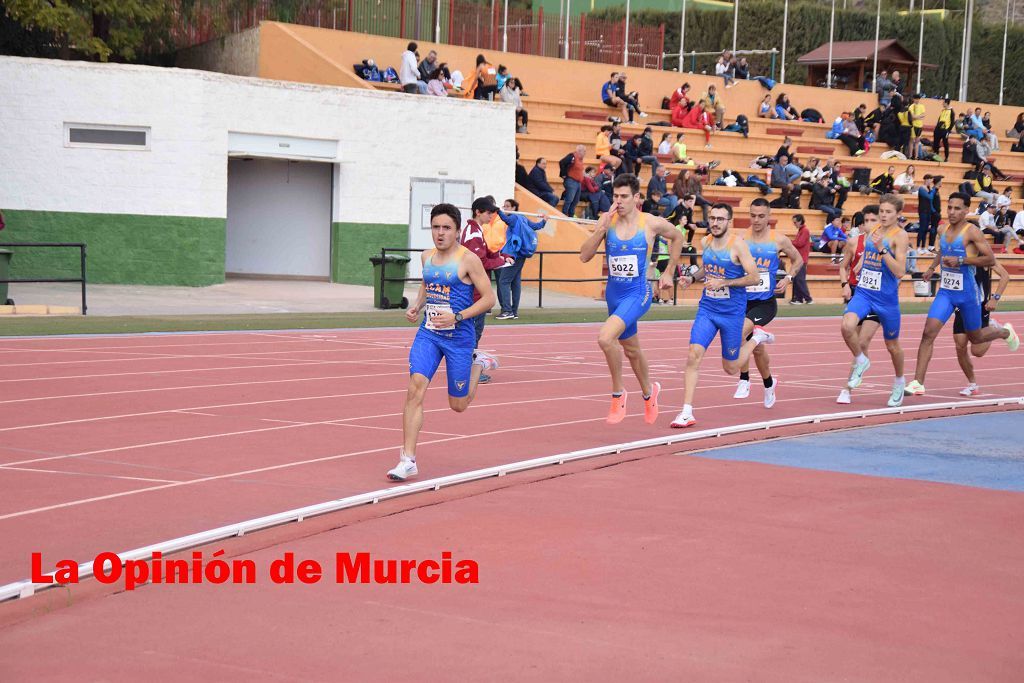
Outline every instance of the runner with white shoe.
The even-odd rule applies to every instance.
[[[605,356],[611,377],[612,389],[611,406],[606,420],[608,424],[617,424],[626,417],[626,396],[622,375],[622,354],[626,356],[639,383],[645,404],[645,421],[651,425],[657,420],[660,383],[650,381],[648,363],[639,342],[637,321],[650,309],[652,298],[651,287],[646,278],[650,252],[657,237],[663,237],[668,244],[669,264],[659,281],[660,290],[670,289],[684,240],[682,233],[666,220],[638,210],[640,182],[633,174],[621,174],[613,181],[613,202],[611,210],[600,216],[593,234],[581,246],[580,260],[584,263],[590,262],[604,242],[608,269],[608,277],[605,295],[609,316],[599,332],[598,344]]]
[[[445,361],[450,408],[457,412],[464,412],[473,401],[482,370],[498,368],[498,360],[487,354],[474,350],[476,339],[473,318],[485,314],[494,306],[496,298],[481,260],[459,243],[460,211],[454,205],[441,203],[431,210],[431,231],[435,248],[422,253],[423,279],[416,302],[407,310],[406,318],[414,323],[423,311],[423,319],[409,353],[410,376],[403,414],[403,444],[398,465],[386,474],[390,480],[403,481],[418,474],[415,451],[423,420],[423,404],[428,387],[443,357]],[[474,292],[479,292],[480,298],[474,303]]]
[[[746,287],[756,285],[762,280],[749,248],[744,240],[731,233],[732,207],[723,203],[716,203],[709,210],[709,236],[703,239],[702,267],[681,277],[683,288],[697,281],[704,281],[704,289],[691,330],[689,350],[685,373],[684,407],[670,425],[674,428],[685,428],[695,424],[693,405],[699,374],[699,367],[708,348],[715,337],[719,334],[722,347],[722,367],[728,375],[736,375],[759,344],[774,342],[774,336],[758,326],[754,326],[750,340],[744,342],[743,331],[746,311],[747,293]]]
[[[1009,273],[997,259],[991,269],[976,266],[975,277],[978,288],[983,296],[981,323],[983,328],[993,327],[1000,330],[1003,326],[989,315],[997,309],[999,302],[1009,283]],[[960,395],[968,397],[979,394],[982,390],[977,383],[971,356],[982,358],[991,347],[992,341],[987,341],[977,344],[970,342],[965,330],[963,317],[958,310],[954,315],[953,330],[958,362],[969,384],[960,391]],[[998,292],[992,293],[991,288],[992,270],[999,278]]]
[[[899,280],[906,275],[907,233],[897,223],[904,201],[895,194],[884,194],[879,201],[879,226],[868,234],[865,244],[858,287],[846,308],[841,327],[843,338],[854,357],[847,388],[851,390],[859,386],[870,363],[861,346],[858,325],[869,313],[876,313],[881,321],[886,347],[891,357],[895,373],[893,388],[887,404],[891,407],[901,406],[904,395],[904,353],[899,343],[901,316],[899,298]]]
[[[867,235],[878,226],[878,205],[867,205],[862,209],[863,223],[859,227],[861,232],[858,236],[847,241],[844,246],[839,270],[842,294],[844,303],[849,303],[857,289]],[[861,347],[860,354],[867,356],[871,341],[881,324],[877,314],[869,313],[858,324],[858,339]],[[851,390],[844,386],[836,400],[837,404],[848,404],[852,403]]]
[[[924,381],[933,352],[935,340],[950,316],[956,311],[961,317],[962,331],[972,344],[990,343],[996,339],[1004,339],[1013,352],[1019,347],[1019,340],[1011,325],[998,328],[983,325],[982,308],[984,293],[976,281],[976,269],[991,267],[996,263],[995,256],[981,231],[966,220],[971,200],[965,193],[955,192],[949,196],[947,208],[949,224],[939,237],[940,250],[923,274],[926,283],[940,266],[940,287],[929,310],[919,347],[914,380],[905,387],[906,395],[925,395]]]
[[[803,260],[789,237],[770,229],[771,210],[768,201],[762,198],[755,198],[749,208],[751,230],[745,238],[759,272],[760,282],[756,285],[747,287],[747,302],[743,333],[744,339],[749,338],[755,326],[767,326],[777,315],[776,295],[785,291],[787,281],[791,281],[803,266]],[[777,379],[772,377],[769,357],[765,345],[758,345],[753,352],[753,357],[765,387],[764,408],[772,408],[776,401]],[[750,392],[749,359],[741,368],[734,399],[748,399]],[[790,263],[785,278],[778,282],[777,275],[780,265],[779,252],[784,254]]]

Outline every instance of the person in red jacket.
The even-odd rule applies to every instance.
[[[482,262],[489,280],[493,271],[508,265],[508,261],[505,256],[488,248],[481,225],[492,222],[498,210],[493,197],[485,196],[474,200],[471,207],[473,217],[467,221],[460,235],[460,244],[476,255]],[[476,343],[474,348],[478,347],[485,326],[486,314],[473,317],[475,329]],[[482,374],[479,383],[487,383],[492,379],[489,375]],[[480,291],[474,291],[474,304],[480,297]]]
[[[792,239],[792,243],[799,253],[803,261],[803,265],[793,280],[793,290],[791,299],[789,303],[796,305],[813,303],[806,281],[808,260],[810,251],[811,235],[804,218],[801,214],[797,214],[792,217],[798,231],[796,236]]]

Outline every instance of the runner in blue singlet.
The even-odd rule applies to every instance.
[[[720,203],[712,206],[709,212],[709,230],[711,234],[703,240],[702,267],[684,277],[682,283],[684,287],[698,280],[705,280],[705,286],[691,330],[689,352],[687,362],[684,407],[670,425],[675,428],[689,427],[696,423],[692,409],[699,373],[699,367],[708,348],[716,335],[721,336],[723,368],[729,375],[736,375],[747,361],[756,346],[762,343],[772,343],[774,336],[759,327],[754,327],[751,339],[744,342],[743,331],[747,300],[746,287],[758,284],[760,280],[756,264],[745,241],[731,234],[732,206]]]
[[[423,312],[423,320],[411,347],[409,356],[410,376],[403,416],[403,444],[398,465],[387,473],[389,479],[403,481],[418,474],[415,451],[423,419],[423,404],[428,386],[441,361],[445,358],[450,408],[457,412],[464,412],[473,400],[482,370],[497,368],[497,360],[488,354],[474,350],[476,338],[472,319],[489,311],[495,303],[495,296],[482,263],[478,257],[459,243],[460,211],[452,204],[435,205],[431,212],[431,231],[435,248],[422,253],[423,279],[416,302],[407,310],[406,318],[415,323]],[[473,304],[474,289],[480,293],[480,299]]]
[[[800,270],[804,261],[788,236],[770,229],[771,209],[768,201],[763,198],[755,198],[749,208],[751,228],[745,239],[758,270],[760,279],[758,284],[747,288],[747,303],[743,334],[744,340],[751,334],[754,326],[766,326],[776,317],[777,311],[776,295],[784,293],[787,281],[791,281]],[[753,352],[753,357],[761,376],[764,387],[764,408],[772,408],[776,401],[777,379],[772,377],[769,357],[765,345],[758,345]],[[749,360],[741,369],[734,399],[744,399],[749,397],[750,391]],[[777,274],[781,266],[780,251],[785,255],[789,263],[785,277],[779,282]]]
[[[682,233],[666,220],[639,211],[639,181],[633,174],[621,174],[613,182],[613,205],[610,211],[601,216],[593,233],[582,246],[580,257],[584,263],[590,262],[604,242],[608,277],[605,293],[609,317],[600,330],[598,343],[606,358],[612,381],[612,398],[607,420],[608,424],[618,424],[626,416],[626,395],[622,378],[622,354],[626,355],[639,382],[645,404],[645,422],[653,424],[658,414],[659,383],[650,381],[647,362],[639,343],[637,322],[651,306],[652,293],[647,277],[650,250],[659,235],[669,244],[669,266],[659,280],[659,286],[664,289],[671,289],[678,259],[684,240]]]
[[[997,261],[989,244],[978,228],[968,223],[966,219],[971,199],[966,193],[955,192],[948,198],[947,213],[949,224],[940,237],[940,251],[923,275],[926,282],[930,280],[936,269],[940,268],[939,290],[929,310],[919,348],[914,380],[904,388],[907,395],[925,394],[924,382],[933,351],[935,339],[954,311],[960,314],[964,332],[971,344],[983,344],[999,338],[1006,340],[1012,352],[1020,346],[1012,324],[1001,327],[982,327],[982,295],[976,281],[976,269],[991,267]]]
[[[871,313],[877,314],[881,323],[886,347],[893,362],[895,377],[888,405],[894,407],[902,404],[904,393],[904,353],[899,343],[900,322],[899,283],[906,273],[906,258],[908,246],[907,233],[896,223],[903,206],[903,199],[893,194],[884,194],[879,201],[879,226],[868,235],[865,244],[857,288],[846,308],[841,327],[844,340],[854,357],[847,387],[851,391],[860,385],[864,374],[871,364],[863,351],[857,324]]]

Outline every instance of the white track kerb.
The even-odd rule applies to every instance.
[[[120,562],[150,559],[155,551],[166,555],[252,532],[293,522],[301,522],[306,518],[431,490],[440,488],[573,461],[653,447],[664,446],[741,433],[768,430],[789,426],[882,416],[999,406],[1024,406],[1024,396],[939,403],[915,406],[820,414],[757,422],[675,434],[531,459],[395,486],[249,520],[119,553]],[[0,601],[29,597],[40,591],[60,586],[56,583],[39,584],[24,580],[0,587]],[[87,578],[93,575],[93,563],[79,564],[79,578]]]

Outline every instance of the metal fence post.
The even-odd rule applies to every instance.
[[[87,310],[86,287],[86,282],[87,278],[86,271],[86,244],[80,244],[80,259],[81,281],[81,289],[82,315],[86,315]]]
[[[540,261],[539,259],[538,282],[538,309],[543,307],[542,301],[543,287],[543,274],[544,252],[539,253]]]

